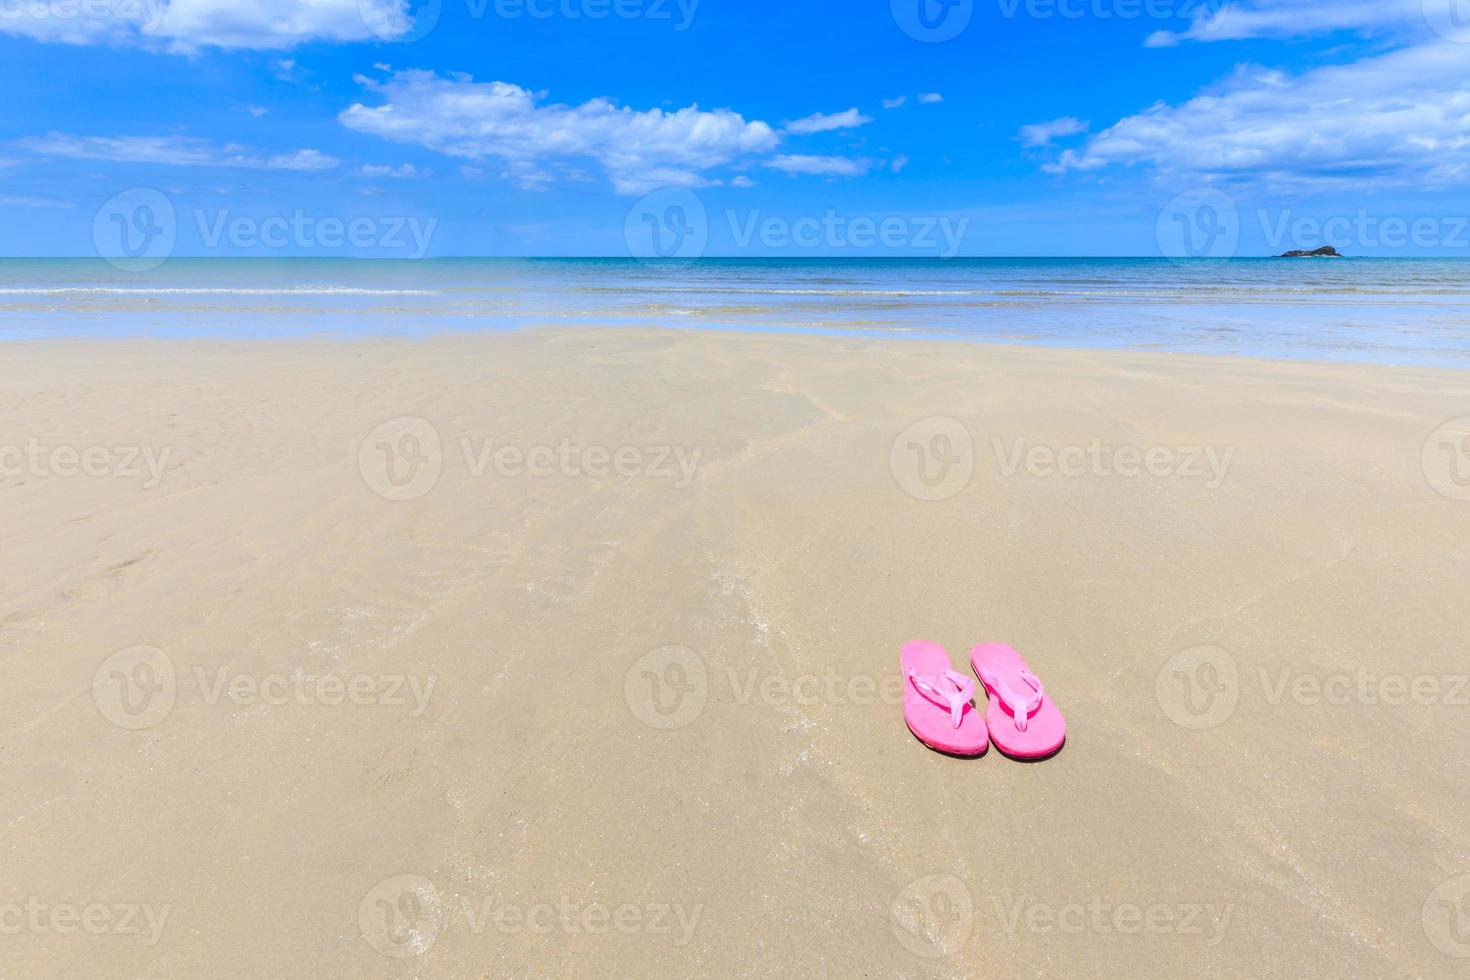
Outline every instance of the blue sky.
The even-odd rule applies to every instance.
[[[806,0],[314,0],[0,0],[0,84],[10,95],[0,121],[0,254],[93,255],[119,207],[131,222],[139,194],[162,195],[174,226],[174,254],[627,255],[643,211],[700,222],[704,254],[1250,255],[1329,242],[1357,255],[1469,254],[1470,176],[1470,3],[1460,0]],[[375,230],[342,242],[331,221]]]

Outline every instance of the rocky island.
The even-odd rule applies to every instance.
[[[1279,257],[1294,258],[1304,258],[1327,257],[1339,258],[1343,256],[1333,246],[1324,246],[1314,250],[1292,250],[1284,253]]]

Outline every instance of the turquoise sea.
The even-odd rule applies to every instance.
[[[96,259],[0,259],[0,339],[156,336],[162,337],[423,335],[437,332],[524,329],[550,325],[645,326],[952,339],[1092,348],[1114,348],[1378,363],[1470,367],[1470,259],[1201,260],[1137,259],[704,259],[690,263],[616,259],[480,259],[368,260],[293,258],[289,259],[172,259],[151,271],[128,271]]]

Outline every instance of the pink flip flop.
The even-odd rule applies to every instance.
[[[988,749],[989,739],[984,718],[971,701],[976,689],[973,678],[954,672],[948,653],[938,644],[915,640],[904,645],[901,652],[901,661],[904,677],[904,718],[911,732],[924,744],[939,751],[960,756],[979,756]]]
[[[993,703],[988,713],[989,737],[1003,754],[1022,759],[1035,759],[1050,756],[1061,748],[1066,738],[1066,724],[1062,713],[1045,693],[1041,683],[1014,649],[1004,644],[986,643],[975,646],[971,652],[971,664],[983,683]]]

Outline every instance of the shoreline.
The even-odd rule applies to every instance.
[[[150,272],[125,273],[102,262],[0,263],[0,300],[5,336],[48,339],[58,334],[182,337],[335,334],[345,338],[553,328],[737,330],[744,333],[959,341],[1127,351],[1165,350],[1227,356],[1470,369],[1470,298],[1462,261],[1353,260],[1352,271],[1293,267],[1279,259],[1198,263],[1134,260],[841,261],[813,259],[713,260],[687,267],[627,260],[377,262],[210,259],[166,264]]]
[[[359,346],[364,348],[441,343],[491,343],[506,337],[585,335],[709,336],[718,338],[836,340],[883,345],[935,345],[961,350],[994,350],[1018,355],[1084,357],[1095,355],[1139,360],[1158,359],[1161,364],[1215,363],[1283,369],[1412,372],[1454,380],[1470,372],[1470,363],[1463,367],[1448,365],[1324,359],[1307,356],[1298,358],[1141,348],[1066,346],[944,335],[898,336],[896,332],[759,329],[641,325],[622,326],[545,324],[502,328],[451,330],[424,333],[343,335],[320,332],[311,334],[202,336],[177,337],[146,335],[73,335],[0,340],[0,355],[8,349],[31,350],[66,348],[149,346],[211,349],[230,346]]]

